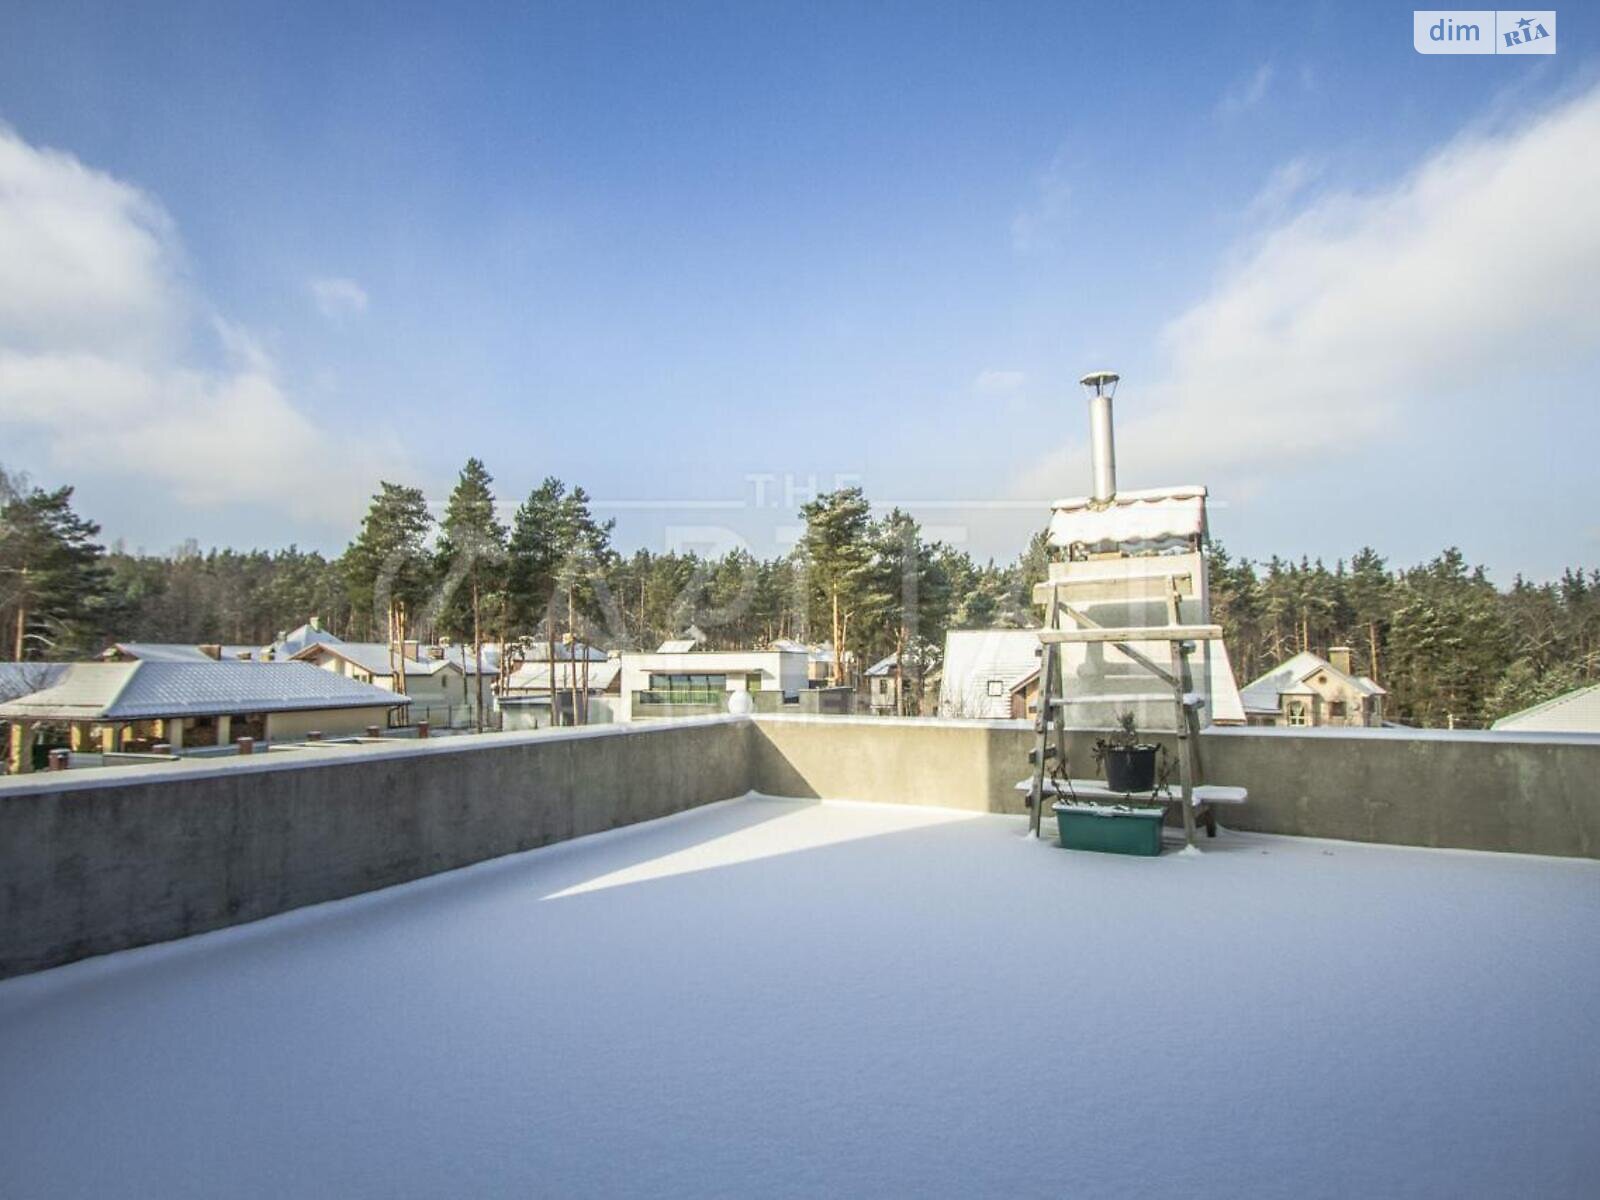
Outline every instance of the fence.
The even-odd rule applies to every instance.
[[[427,722],[431,730],[477,730],[476,706],[471,704],[449,705],[412,705],[390,710],[388,725],[390,729],[405,729],[414,727],[420,722]],[[483,728],[487,731],[500,731],[504,724],[504,715],[499,709],[486,707],[483,712]]]

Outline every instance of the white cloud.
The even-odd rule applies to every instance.
[[[1028,379],[1026,373],[1018,370],[1007,370],[990,368],[979,373],[974,380],[972,386],[973,390],[980,394],[993,396],[1014,393],[1023,387]]]
[[[1013,250],[1025,254],[1055,248],[1070,208],[1072,193],[1065,151],[1060,151],[1036,180],[1029,200],[1014,213],[1010,228]]]
[[[368,307],[369,297],[364,288],[354,280],[340,277],[325,277],[311,280],[309,287],[317,307],[324,317],[333,320],[365,313]]]
[[[1217,105],[1218,113],[1225,117],[1235,116],[1256,106],[1265,98],[1276,74],[1276,69],[1271,62],[1261,64],[1251,73],[1235,81],[1224,93]]]
[[[1225,479],[1241,495],[1330,451],[1347,457],[1380,437],[1460,419],[1463,396],[1490,396],[1508,382],[1519,382],[1518,404],[1536,405],[1540,364],[1558,365],[1600,351],[1600,223],[1593,220],[1593,197],[1600,194],[1600,87],[1511,131],[1467,134],[1431,155],[1403,179],[1370,194],[1330,193],[1252,239],[1206,297],[1163,330],[1164,372],[1119,400],[1119,464],[1138,467],[1127,486]],[[1028,477],[1024,494],[1070,490],[1088,477],[1082,443],[1059,450]]]
[[[1245,216],[1254,221],[1282,218],[1287,207],[1301,196],[1322,175],[1322,164],[1308,156],[1299,156],[1280,165],[1272,171],[1264,185],[1245,207]]]
[[[401,458],[394,445],[364,437],[360,479],[284,390],[271,356],[248,332],[216,316],[188,280],[176,229],[159,203],[136,187],[87,166],[68,153],[31,146],[8,127],[0,126],[0,433],[13,449],[45,457],[64,478],[81,483],[94,476],[122,481],[132,502],[211,508],[232,504],[258,504],[296,518],[335,524],[353,518],[378,471]]]

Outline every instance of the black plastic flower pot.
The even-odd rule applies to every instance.
[[[1129,747],[1108,747],[1104,752],[1105,781],[1112,791],[1130,794],[1152,792],[1155,783],[1157,746],[1152,744],[1140,744]]]

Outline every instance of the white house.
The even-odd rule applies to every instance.
[[[1600,683],[1569,692],[1545,702],[1502,718],[1492,724],[1491,729],[1522,732],[1576,733],[1600,734]]]
[[[783,695],[794,696],[808,688],[809,652],[803,648],[760,651],[685,651],[621,654],[620,719],[634,720],[726,710],[728,693],[741,690],[756,694],[772,694],[779,704]]]
[[[1010,719],[1013,715],[1012,691],[1038,669],[1040,644],[1038,630],[1027,629],[950,630],[946,635],[940,686],[939,715],[988,719]]]

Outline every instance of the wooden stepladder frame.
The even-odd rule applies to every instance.
[[[1030,833],[1040,837],[1045,795],[1057,791],[1046,787],[1047,761],[1053,759],[1064,767],[1066,763],[1065,709],[1091,698],[1074,698],[1065,694],[1059,647],[1064,644],[1103,643],[1116,649],[1172,691],[1178,749],[1181,806],[1186,843],[1195,846],[1197,815],[1204,815],[1210,835],[1216,833],[1211,801],[1243,799],[1242,789],[1206,788],[1196,795],[1202,774],[1198,711],[1204,702],[1195,692],[1190,655],[1201,642],[1221,641],[1220,625],[1179,625],[1180,586],[1177,577],[1170,577],[1164,590],[1170,622],[1169,626],[1104,628],[1063,598],[1063,594],[1084,585],[1058,579],[1039,586],[1047,590],[1045,627],[1039,631],[1043,660],[1040,672],[1041,686],[1032,759]],[[1134,647],[1133,642],[1168,644],[1170,659],[1164,666]],[[1124,799],[1092,785],[1072,782],[1073,792],[1099,791],[1098,799]],[[1076,628],[1060,628],[1062,616],[1070,617]]]

